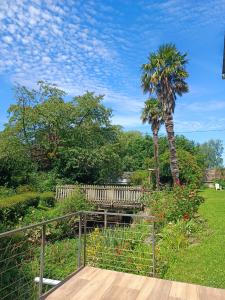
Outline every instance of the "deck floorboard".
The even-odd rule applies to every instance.
[[[225,290],[221,289],[211,288],[197,285],[171,281],[159,279],[136,275],[101,269],[87,266],[80,271],[63,284],[56,289],[51,293],[42,299],[53,300],[77,300],[75,299],[84,300],[203,300],[207,299],[212,300],[225,300]]]

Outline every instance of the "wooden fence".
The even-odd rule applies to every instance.
[[[119,186],[109,186],[87,185],[66,185],[62,186],[56,186],[56,199],[61,200],[66,198],[72,195],[76,189],[80,189],[84,193],[87,200],[96,204],[103,207],[134,207],[142,205],[142,198],[145,193],[150,191],[145,191],[140,187],[135,187],[125,186],[127,187]]]

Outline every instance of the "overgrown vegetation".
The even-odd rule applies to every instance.
[[[182,219],[176,222],[170,222],[164,226],[158,234],[158,240],[156,249],[157,265],[157,273],[160,278],[164,278],[169,268],[175,263],[177,258],[181,252],[188,247],[193,244],[198,243],[201,238],[201,234],[205,234],[206,230],[206,225],[204,221],[199,219],[184,220]]]
[[[4,198],[0,200],[0,221],[4,224],[14,223],[14,224],[18,222],[19,218],[23,217],[26,213],[28,211],[29,207],[37,207],[39,203],[40,198],[38,193],[27,192],[22,194],[9,196]]]
[[[156,224],[157,237],[156,256],[157,261],[156,265],[157,269],[157,273],[160,278],[164,277],[168,269],[174,262],[178,254],[193,243],[200,239],[200,235],[205,231],[205,222],[199,218],[197,213],[200,205],[204,202],[204,198],[199,193],[193,186],[181,186],[177,185],[171,190],[166,190],[159,192],[153,192],[149,195],[146,195],[143,200],[148,209],[150,214],[154,215],[157,219]]]
[[[55,202],[55,199],[52,198],[52,192],[46,192],[40,195],[40,206],[35,209],[34,208],[30,208],[29,212],[21,219],[20,224],[21,227],[29,224],[41,222],[41,221],[51,219],[67,214],[84,210],[90,210],[94,209],[94,206],[86,200],[83,194],[77,189],[73,194],[73,195],[63,201]],[[57,221],[55,224],[57,228]],[[53,203],[53,208],[52,206]]]
[[[134,222],[131,227],[124,227],[123,225],[107,229],[96,228],[92,233],[90,233],[87,239],[87,258],[90,265],[102,268],[131,273],[147,276],[152,273],[152,247],[149,238],[151,234],[151,228],[148,223],[143,220],[137,223]]]
[[[171,190],[167,190],[159,192],[154,192],[146,196],[143,201],[144,201],[145,205],[149,208],[152,215],[156,216],[158,225],[162,226],[170,222],[176,222],[181,219],[188,220],[192,219],[195,215],[197,211],[200,204],[205,200],[200,196],[196,190],[189,186],[176,186]]]
[[[9,118],[0,134],[0,185],[15,189],[22,184],[37,192],[54,191],[56,184],[73,183],[108,183],[115,182],[124,171],[132,172],[140,170],[145,171],[149,168],[155,168],[153,138],[136,131],[124,132],[120,126],[111,125],[112,111],[103,105],[103,96],[88,92],[83,95],[69,98],[64,91],[53,85],[45,82],[39,82],[36,89],[29,89],[23,86],[16,86],[15,91],[15,103],[9,107]],[[221,166],[221,156],[222,146],[220,141],[211,141],[203,145],[199,145],[182,136],[175,136],[175,143],[178,157],[181,183],[186,184],[192,183],[201,184],[204,167]],[[160,179],[162,184],[172,184],[167,137],[158,137],[158,149],[160,169]],[[188,166],[187,161],[191,162]]]
[[[1,296],[19,299],[36,299],[38,291],[38,285],[34,282],[34,278],[39,276],[40,258],[41,225],[32,228],[5,238],[1,238],[0,256],[1,266],[1,280],[0,282]],[[82,210],[94,209],[92,205],[86,201],[84,195],[77,189],[71,197],[59,202],[55,203],[54,193],[50,192],[38,193],[28,192],[10,196],[0,199],[0,215],[1,221],[0,232],[14,228],[16,226],[22,227],[39,222]],[[73,216],[62,220],[58,220],[50,223],[46,226],[45,268],[45,276],[50,278],[63,279],[71,273],[76,270],[77,262],[77,249],[78,221],[77,217]],[[25,187],[20,190],[25,191]],[[11,284],[15,282],[15,287]],[[62,269],[62,264],[65,265]]]
[[[199,212],[200,216],[206,220],[207,222],[208,231],[204,231],[201,235],[200,241],[191,245],[190,247],[182,249],[176,257],[177,258],[170,263],[169,267],[165,273],[164,278],[171,280],[183,281],[197,284],[219,288],[225,288],[225,275],[224,271],[225,267],[225,252],[221,249],[224,249],[224,235],[225,225],[224,221],[225,205],[225,191],[218,191],[207,189],[201,192],[201,194],[206,200],[200,207]]]

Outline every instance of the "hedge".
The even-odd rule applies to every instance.
[[[39,203],[40,197],[41,196],[37,193],[33,192],[28,192],[21,194],[3,198],[4,199],[0,199],[0,222],[9,223],[14,223],[18,221],[18,219],[25,215],[25,214],[29,207],[37,207]]]

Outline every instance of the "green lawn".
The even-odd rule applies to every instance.
[[[166,279],[181,281],[199,284],[214,287],[225,288],[225,191],[216,191],[207,189],[201,193],[205,197],[205,202],[200,207],[199,212],[202,217],[206,219],[210,230],[210,234],[203,237],[199,244],[193,245],[181,252],[175,263],[171,265],[165,276]]]

